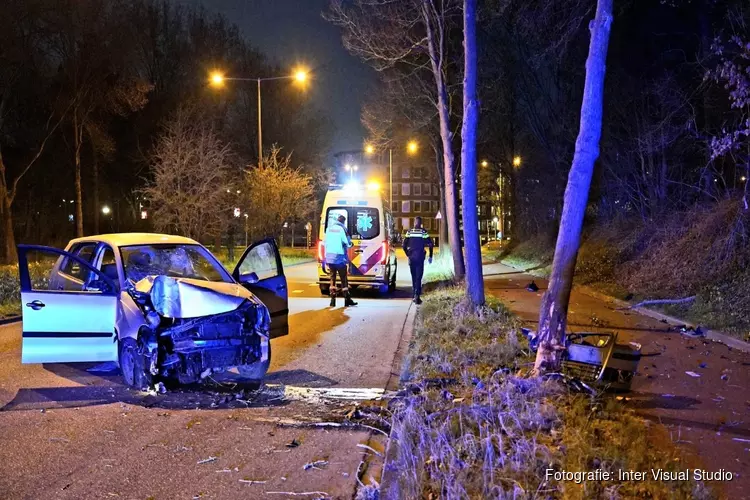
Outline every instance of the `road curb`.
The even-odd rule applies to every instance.
[[[0,326],[14,323],[19,322],[22,320],[22,316],[18,315],[19,316],[13,316],[5,318],[0,318]]]
[[[311,258],[311,259],[294,263],[294,264],[283,265],[284,268],[293,267],[311,263],[316,261],[316,259],[315,258]]]
[[[741,340],[718,331],[712,330],[705,330],[706,334],[704,338],[722,343],[732,348],[745,352],[750,352],[750,343]],[[645,316],[662,321],[666,321],[671,324],[684,325],[690,327],[695,328],[699,325],[684,320],[643,307],[639,307],[630,309]],[[616,305],[621,308],[631,308],[633,304],[629,302],[604,294],[584,285],[575,285],[574,288],[583,293],[590,296]]]
[[[648,317],[662,321],[662,320],[679,325],[683,325],[694,328],[699,326],[693,323],[643,307],[633,308],[631,303],[611,296],[598,291],[588,286],[574,284],[573,288],[578,291],[594,298],[617,305],[617,307],[630,309]],[[713,330],[705,330],[706,334],[706,339],[721,343],[731,348],[750,353],[750,343],[744,341],[737,338],[721,332]],[[498,262],[525,274],[530,274],[525,270],[503,262]]]
[[[401,495],[403,476],[401,472],[402,467],[398,460],[399,452],[399,439],[392,422],[391,428],[386,447],[379,493],[379,498],[383,500],[399,500],[404,497]],[[412,304],[409,309],[402,333],[402,338],[399,344],[405,343],[407,348],[413,333],[418,308]],[[406,352],[404,352],[403,360],[406,358]]]

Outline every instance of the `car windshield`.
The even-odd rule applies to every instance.
[[[137,282],[148,276],[166,275],[172,277],[197,279],[216,282],[232,282],[231,278],[224,268],[216,260],[207,249],[199,245],[183,244],[179,245],[169,244],[156,244],[152,245],[141,245],[121,247],[120,250],[126,279]]]

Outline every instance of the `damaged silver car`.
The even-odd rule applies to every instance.
[[[127,386],[143,389],[159,379],[191,383],[235,367],[251,384],[260,385],[269,367],[271,352],[269,339],[288,334],[288,297],[286,280],[277,244],[270,238],[247,247],[231,275],[206,248],[190,238],[148,233],[123,233],[73,239],[64,250],[41,246],[19,245],[19,269],[23,310],[22,363],[53,363],[117,361]]]

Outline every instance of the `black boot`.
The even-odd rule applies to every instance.
[[[422,304],[422,301],[419,294],[416,294],[414,299],[413,302],[418,305]]]
[[[358,305],[358,303],[352,300],[351,295],[347,293],[347,294],[345,298],[345,306],[354,306]]]
[[[331,291],[330,294],[331,299],[330,302],[330,307],[335,307],[336,305],[336,295],[334,291]]]

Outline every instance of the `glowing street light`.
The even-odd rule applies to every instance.
[[[483,167],[487,167],[488,166],[488,162],[487,160],[483,160],[481,163],[482,168]]]
[[[262,164],[263,155],[262,140],[262,131],[261,82],[277,80],[291,79],[301,84],[305,83],[309,78],[309,72],[305,69],[300,67],[294,70],[292,74],[283,76],[260,78],[252,78],[226,77],[221,71],[213,71],[209,76],[210,85],[216,88],[220,88],[224,86],[225,82],[229,80],[236,81],[253,81],[257,83],[258,119],[258,166]]]
[[[374,146],[370,145],[372,144],[368,144],[365,146],[365,150],[366,154],[370,155],[374,153]]]
[[[308,77],[308,73],[306,70],[302,69],[297,69],[294,74],[294,79],[298,82],[303,83],[307,81]]]
[[[359,169],[358,165],[354,165],[346,164],[344,167],[345,170],[349,172],[350,172],[350,180],[353,179],[353,173]]]
[[[747,177],[743,175],[743,176],[740,177],[740,181],[745,182],[747,179]]]
[[[521,164],[521,157],[519,156],[515,156],[513,159],[513,166],[515,167],[519,167]]]
[[[224,84],[225,79],[223,74],[217,71],[215,71],[211,73],[210,78],[210,83],[215,87],[222,87]]]
[[[111,210],[109,206],[105,205],[101,208],[102,213],[105,215],[109,215],[111,212]]]
[[[418,150],[418,143],[413,140],[408,142],[407,146],[407,150],[409,154],[415,154]]]

